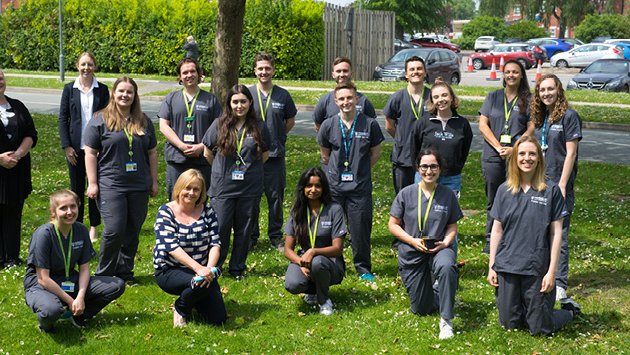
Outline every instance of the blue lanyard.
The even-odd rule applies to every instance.
[[[543,150],[546,150],[547,145],[546,142],[546,138],[547,122],[549,113],[547,112],[545,116],[541,130],[541,146],[544,147]]]
[[[349,167],[349,160],[350,150],[352,142],[354,136],[356,121],[357,121],[358,113],[357,113],[353,121],[350,132],[347,138],[345,131],[345,127],[342,121],[340,113],[339,116],[339,122],[342,139],[343,144],[345,152],[345,159],[344,166]]]

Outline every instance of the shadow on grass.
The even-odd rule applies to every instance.
[[[601,269],[583,273],[571,274],[569,278],[570,284],[570,288],[572,292],[578,294],[582,297],[586,297],[603,289],[620,288],[628,286],[628,281],[630,278],[630,270],[623,268],[625,269]],[[576,287],[571,285],[580,285]]]
[[[467,331],[475,331],[483,328],[487,328],[487,321],[489,314],[491,314],[495,308],[495,305],[490,306],[485,302],[467,300],[466,302],[457,303],[457,312],[460,316],[462,324],[461,329],[465,329]],[[495,322],[498,324],[498,317]]]
[[[331,299],[335,300],[335,308],[345,312],[351,312],[356,308],[363,308],[376,306],[390,301],[391,297],[390,290],[384,288],[372,289],[367,289],[368,286],[363,289],[359,289],[351,284],[346,286],[347,288],[331,288]]]
[[[225,303],[228,313],[228,318],[223,327],[227,330],[235,330],[248,327],[252,325],[256,326],[258,320],[262,314],[277,306],[268,303],[252,302],[248,303],[231,300]]]

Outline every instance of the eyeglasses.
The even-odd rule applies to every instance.
[[[423,165],[419,165],[420,170],[422,171],[426,171],[429,169],[432,171],[436,171],[439,169],[439,165],[437,164],[421,164]]]

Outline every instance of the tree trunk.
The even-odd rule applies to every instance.
[[[219,0],[218,4],[217,23],[215,41],[215,49],[213,61],[212,88],[213,92],[219,99],[223,106],[229,90],[233,85],[238,84],[242,40],[243,24],[246,0]]]

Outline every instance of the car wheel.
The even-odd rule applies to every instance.
[[[453,73],[451,76],[450,84],[453,85],[458,85],[460,82],[460,77],[458,73]]]
[[[565,60],[558,60],[556,63],[556,67],[561,68],[568,68],[569,66],[567,61]]]
[[[474,59],[472,63],[475,70],[478,70],[483,69],[484,65],[482,60],[477,58],[475,59]]]
[[[626,84],[623,89],[623,92],[630,93],[630,86],[627,84]]]
[[[518,61],[516,62],[518,62],[526,69],[530,69],[531,66],[529,65],[528,61],[524,60],[526,59],[520,58],[516,60]]]

